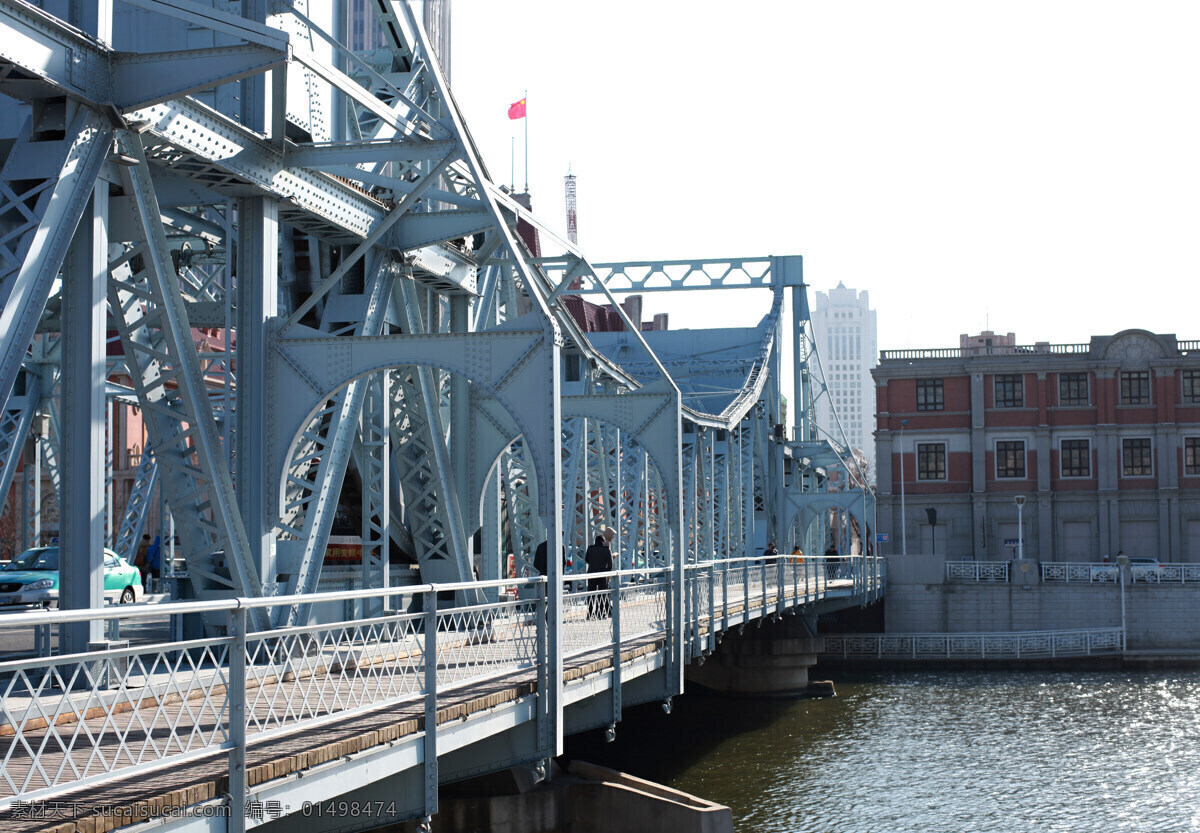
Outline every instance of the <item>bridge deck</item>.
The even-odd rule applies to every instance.
[[[9,723],[0,727],[0,747],[6,753],[0,799],[11,799],[57,783],[69,788],[70,773],[112,772],[109,778],[30,804],[16,803],[0,813],[6,832],[98,833],[222,796],[228,792],[227,710],[230,699],[225,684],[229,674],[221,656],[210,653],[208,666],[192,664],[189,681],[166,685],[149,673],[138,690],[130,688],[130,676],[122,680],[119,702],[103,702],[97,691],[75,694],[50,691],[33,684],[25,696],[7,696],[4,706]],[[251,788],[327,762],[424,732],[422,632],[408,632],[378,653],[340,639],[309,649],[303,663],[281,662],[276,654],[249,654],[246,688],[247,782]],[[438,630],[438,725],[463,720],[536,694],[537,668],[527,664],[536,620],[526,615],[518,624],[500,623],[480,638],[477,620],[459,620],[460,632]],[[586,593],[573,596],[563,625],[565,684],[611,669],[613,653],[611,619],[588,617]],[[665,644],[665,600],[661,590],[622,601],[622,665],[661,650]],[[739,584],[706,590],[717,606],[694,619],[695,632],[706,638],[725,621],[735,624],[775,611],[776,590]],[[789,583],[785,594],[789,606],[850,587],[851,581]],[[122,776],[120,769],[143,764],[161,758],[158,767]]]

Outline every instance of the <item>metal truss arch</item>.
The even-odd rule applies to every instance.
[[[527,436],[539,475],[546,478],[556,425],[553,394],[546,382],[558,370],[558,346],[546,340],[541,330],[481,333],[385,336],[356,338],[302,338],[276,339],[272,353],[272,424],[277,425],[276,437],[288,440],[272,448],[275,472],[285,472],[286,455],[299,439],[305,426],[317,415],[325,402],[350,383],[376,372],[412,366],[447,372],[461,377],[490,396],[507,413],[521,434]]]

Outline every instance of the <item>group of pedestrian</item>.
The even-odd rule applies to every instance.
[[[839,556],[836,544],[831,542],[824,554],[826,557],[825,562],[826,578],[831,581],[837,577],[842,566],[842,560]],[[794,563],[804,563],[804,553],[797,544],[791,554],[791,558]],[[768,543],[763,553],[764,558],[779,555],[774,541]]]

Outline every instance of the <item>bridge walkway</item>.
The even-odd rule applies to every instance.
[[[545,650],[541,599],[502,599],[495,603],[439,610],[431,639],[423,626],[433,614],[404,613],[248,635],[245,641],[243,694],[228,661],[237,639],[226,637],[0,664],[7,722],[0,726],[3,772],[0,781],[0,815],[10,830],[102,830],[223,797],[229,790],[229,755],[236,742],[229,709],[244,700],[246,773],[251,795],[286,776],[383,748],[405,747],[408,766],[419,765],[427,715],[435,708],[439,755],[448,749],[449,735],[500,710],[519,706],[520,720],[537,720],[540,662]],[[612,670],[615,638],[619,638],[622,682],[666,665],[668,599],[665,576],[641,576],[616,591],[564,593],[563,678],[568,702],[595,696],[596,677]],[[828,579],[824,566],[744,561],[721,570],[694,569],[688,628],[711,649],[713,633],[789,607],[851,593],[854,581]],[[603,596],[615,615],[589,615]],[[423,660],[430,643],[438,658],[432,673]],[[436,705],[426,695],[430,674],[436,674]],[[481,734],[463,731],[464,745]]]

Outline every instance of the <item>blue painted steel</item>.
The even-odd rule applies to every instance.
[[[247,705],[277,662],[290,671],[312,651],[329,653],[322,668],[382,668],[423,646],[424,669],[396,672],[408,689],[387,702],[420,696],[426,720],[417,748],[401,742],[385,756],[397,773],[420,766],[421,793],[404,812],[433,813],[437,805],[439,754],[510,732],[513,750],[480,766],[517,765],[561,753],[569,698],[598,698],[598,726],[619,722],[627,686],[649,686],[666,701],[684,689],[686,664],[710,653],[724,631],[768,616],[869,602],[882,592],[873,549],[874,497],[849,483],[841,450],[821,440],[812,422],[804,337],[793,338],[796,376],[781,379],[784,336],[809,332],[802,259],[796,256],[594,264],[488,176],[426,29],[448,49],[445,6],[389,0],[369,4],[382,48],[357,54],[344,43],[347,4],[136,0],[48,4],[49,12],[14,0],[0,0],[0,93],[27,104],[32,120],[0,119],[0,218],[11,231],[0,246],[0,372],[4,481],[9,483],[34,410],[12,400],[17,374],[38,332],[36,356],[92,416],[71,419],[68,461],[87,450],[79,431],[104,431],[95,403],[140,407],[187,566],[177,584],[198,601],[174,609],[173,625],[193,631],[229,677],[228,737],[234,806],[287,793],[282,785],[245,786],[245,743],[273,732]],[[438,655],[496,643],[514,651],[537,692],[463,724],[436,722],[459,666]],[[644,333],[615,295],[707,289],[753,292],[766,312],[753,327]],[[93,293],[105,289],[124,355],[97,376],[97,355],[43,350],[61,334],[63,302],[70,321],[95,311],[49,293],[79,280],[55,281],[69,246],[89,250]],[[588,618],[588,595],[563,578],[580,571],[586,545],[610,528],[617,561],[606,618]],[[98,557],[84,530],[104,513],[102,488],[68,481],[61,514],[80,570]],[[607,696],[566,685],[563,670],[588,651],[611,662]],[[362,564],[330,564],[329,538],[339,517],[362,534]],[[573,313],[580,295],[613,304],[622,332],[590,332]],[[55,775],[1,789],[0,801],[61,790]],[[855,570],[836,578],[819,558],[834,533]],[[347,793],[358,763],[347,762],[307,782]],[[100,632],[104,615],[62,614],[61,626]],[[769,541],[810,554],[804,562],[762,555]],[[395,649],[374,665],[345,662],[385,642]],[[286,660],[254,653],[270,639],[289,647]],[[195,356],[205,337],[224,346],[218,361]],[[437,610],[433,583],[455,596],[453,608]],[[627,649],[647,641],[662,647],[623,663]],[[783,397],[796,404],[792,437],[783,425]],[[310,728],[337,715],[279,718]],[[108,770],[81,774],[75,785],[116,777]],[[130,519],[144,524],[149,503],[141,494]],[[92,222],[71,238],[94,193]],[[337,580],[349,595],[313,594]],[[71,599],[91,586],[68,576]],[[202,754],[191,735],[184,754]],[[425,612],[408,609],[416,591]]]

